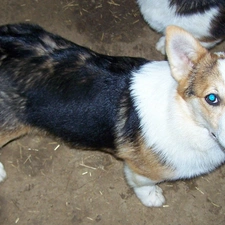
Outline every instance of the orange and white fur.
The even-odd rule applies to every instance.
[[[50,33],[40,27],[27,24],[17,25],[8,25],[0,27],[0,99],[0,146],[6,145],[9,141],[31,132],[34,129],[45,131],[77,146],[85,146],[97,149],[111,148],[111,153],[124,160],[124,170],[127,181],[143,204],[149,207],[162,206],[165,201],[161,188],[156,185],[164,181],[195,177],[202,174],[208,173],[225,162],[225,53],[210,53],[190,34],[183,29],[173,26],[168,27],[166,31],[166,49],[168,61],[149,61],[144,59],[127,57],[114,57],[101,55]],[[4,167],[0,163],[0,182],[6,177]]]

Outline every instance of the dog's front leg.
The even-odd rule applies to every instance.
[[[125,162],[124,170],[126,178],[128,183],[133,189],[136,195],[143,204],[148,207],[159,207],[163,205],[165,201],[165,199],[162,193],[162,189],[155,184],[158,183],[148,178],[138,174],[131,170],[127,164]]]

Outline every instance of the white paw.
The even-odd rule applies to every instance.
[[[162,53],[164,56],[165,54],[165,36],[162,36],[159,40],[156,45],[156,49]]]
[[[151,186],[146,186],[138,187],[134,188],[134,190],[137,196],[144,205],[148,207],[159,207],[163,205],[165,201],[165,199],[162,193],[162,189],[159,187],[155,185]]]
[[[0,163],[0,182],[4,180],[6,177],[6,170],[5,172],[4,167],[2,163]]]

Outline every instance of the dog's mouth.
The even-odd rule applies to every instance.
[[[217,139],[216,135],[212,132],[211,131],[211,135],[216,141]]]
[[[214,134],[216,133],[211,132],[211,136],[217,143],[221,148],[221,150],[222,148],[225,153],[225,145],[224,144],[220,142],[219,138]]]

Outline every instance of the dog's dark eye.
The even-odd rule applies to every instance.
[[[220,99],[218,95],[216,94],[210,93],[212,94],[207,95],[205,98],[206,102],[211,105],[214,106],[218,106],[220,103]]]

